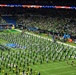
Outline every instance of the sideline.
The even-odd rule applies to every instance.
[[[45,37],[34,34],[28,33],[30,32],[26,32],[24,33],[29,34],[37,37],[40,38],[47,40],[53,41],[51,40],[53,39],[45,38]],[[76,47],[71,45],[67,44],[57,41],[57,43],[62,44],[66,46],[73,47],[71,48],[76,48]],[[14,29],[20,32],[22,32],[22,31],[18,29]]]

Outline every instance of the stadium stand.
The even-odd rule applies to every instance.
[[[46,11],[42,9],[37,10],[37,9],[34,11],[34,9],[26,8],[26,10],[23,8],[18,8],[11,7],[11,10],[8,6],[8,8],[5,7],[4,10],[2,6],[0,10],[1,12],[2,10],[1,14],[5,14],[5,12],[7,16],[2,16],[0,19],[0,29],[4,28],[1,26],[5,26],[6,31],[1,32],[0,35],[0,43],[1,41],[0,48],[0,74],[9,75],[40,75],[41,72],[41,75],[56,75],[57,74],[61,75],[65,75],[65,71],[66,73],[66,75],[73,74],[75,75],[76,73],[75,69],[72,68],[76,67],[76,63],[72,62],[73,64],[68,65],[64,62],[69,61],[67,62],[68,64],[71,60],[75,60],[76,58],[76,47],[74,46],[68,45],[59,41],[62,40],[63,40],[64,37],[64,41],[68,40],[70,42],[68,43],[76,42],[75,37],[76,39],[76,18],[74,18],[75,16],[73,15],[74,17],[67,17],[68,13],[71,16],[72,12],[71,11],[71,15],[69,12],[63,10],[61,11],[54,9],[49,12],[49,9],[46,10]],[[16,30],[20,31],[21,30],[16,29],[14,31],[14,25],[12,29],[11,25],[13,25],[13,23],[16,27],[20,26],[20,29],[22,29],[21,32],[17,32]],[[34,34],[35,31],[39,31],[39,33],[45,33],[45,34],[50,36],[51,37],[45,36],[43,36],[39,34]],[[58,38],[58,36],[62,39],[56,41],[55,42],[55,38]],[[29,14],[29,9],[32,12],[30,13]],[[39,71],[40,72],[36,72],[36,69]],[[53,72],[56,71],[56,74],[51,72]],[[9,16],[10,12],[12,16]],[[45,66],[48,64],[50,66]],[[44,68],[41,70],[42,66]],[[74,73],[69,73],[72,72],[75,71]],[[38,12],[36,13],[35,13],[36,10]],[[9,26],[10,24],[10,29],[9,30]],[[32,70],[33,67],[35,70]],[[61,74],[60,72],[61,69]],[[55,65],[56,63],[56,67]],[[22,14],[23,13],[25,14]],[[34,32],[31,32],[32,31]],[[57,73],[58,72],[60,73]]]
[[[16,27],[16,22],[15,17],[11,16],[2,16],[2,17],[7,23],[11,23],[15,25]]]
[[[26,16],[22,19],[22,17],[20,20],[20,17],[18,21],[17,19],[17,24],[22,24],[26,26],[27,27],[34,27],[38,29],[47,30],[51,32],[60,33],[62,34],[60,35],[64,35],[64,33],[68,33],[72,36],[76,36],[75,32],[76,34],[76,28],[75,23],[76,25],[76,19],[74,18],[68,19],[70,18],[66,18],[54,17],[42,16],[38,16],[32,15],[33,16],[29,16],[27,19]],[[73,29],[72,27],[73,25]]]

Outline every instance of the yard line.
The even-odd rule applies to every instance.
[[[61,75],[65,73],[70,73],[71,71],[71,73],[76,75],[76,74],[72,72],[76,71],[75,70],[64,72],[53,74],[49,74],[52,75]]]
[[[53,41],[51,39],[47,38],[37,35],[26,32],[25,33],[38,37],[39,38],[41,38],[47,40]],[[57,43],[62,44],[68,46],[75,48],[76,48],[75,46],[70,45],[57,41]]]
[[[71,66],[63,66],[65,67],[60,67],[54,68],[43,70],[41,68],[41,71],[49,71],[50,69],[50,71],[54,69],[58,69],[67,68]],[[36,67],[40,69],[39,67],[35,66]]]
[[[42,36],[41,36],[34,34],[28,32],[24,32],[27,34],[31,34],[29,35],[35,36],[39,38],[42,38],[43,39],[52,41],[53,40]],[[57,43],[62,44],[66,46],[73,47],[71,48],[76,48],[76,47],[71,45],[67,44],[57,41]],[[21,30],[15,29],[16,30],[20,32],[23,32]]]
[[[49,69],[43,70],[37,66],[35,65],[34,67],[38,68],[39,70],[44,72],[48,74],[46,75],[49,75],[47,72],[47,71],[51,70],[50,71],[55,69],[59,69],[71,67],[69,66],[60,67]],[[59,75],[60,74],[60,75],[64,73],[67,73],[75,71],[75,70],[71,71],[63,72],[61,73],[51,74],[50,75]],[[74,73],[73,72],[73,74],[74,74]]]

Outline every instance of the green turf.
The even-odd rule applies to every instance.
[[[6,29],[8,30],[3,30],[4,33],[18,33],[18,31],[14,29]]]
[[[65,43],[73,46],[76,46],[76,43],[72,43],[67,42]]]
[[[66,62],[64,61],[62,62],[51,62],[47,64],[38,65],[32,66],[32,67],[38,71],[39,71],[43,74],[41,75],[72,75],[73,72],[73,75],[75,75],[76,73],[75,69],[76,71],[76,67],[74,67],[70,65],[66,64]]]
[[[37,33],[30,31],[29,33],[37,35],[44,37],[48,39],[52,39],[52,35],[48,35],[44,33],[37,34]],[[72,42],[73,43],[65,42],[65,44],[72,45],[72,46],[76,46],[76,44]],[[58,40],[56,40],[59,42],[62,42]],[[27,32],[28,32],[28,31],[27,30]]]
[[[33,73],[35,69],[37,73],[40,71],[41,75],[76,75],[76,60],[73,59],[74,63],[75,61],[74,66],[71,65],[72,59],[69,60],[68,60],[63,61],[65,60],[60,61],[56,61],[54,62],[50,60],[49,63],[43,62],[43,64],[38,63],[40,62],[34,64],[36,65],[33,65],[32,63],[29,65],[31,69],[32,67],[33,71]],[[12,58],[14,59],[15,58],[17,63],[18,60],[19,64],[18,62],[18,66],[19,66],[21,59],[19,61],[17,57],[17,60],[16,57],[16,53],[20,52],[20,55],[17,56],[21,58],[24,59],[25,56],[23,54],[24,52],[28,53],[26,55],[27,58],[28,56],[29,51],[27,50],[23,50],[16,48],[17,49],[12,49],[9,51],[4,50],[6,51],[2,51],[0,49],[0,55],[1,53],[2,52],[4,57],[6,57],[7,54],[10,55],[11,60]],[[10,72],[9,68],[6,68],[4,64],[2,68],[4,71],[4,72],[8,72],[9,74],[10,75],[15,75],[17,74],[13,73],[12,69]],[[3,44],[9,43],[10,42],[0,39],[0,43]],[[4,74],[1,70],[0,75],[4,75]],[[21,66],[18,68],[22,68],[20,69],[23,70],[23,67]],[[9,62],[13,63],[13,61],[12,60]],[[26,70],[28,66],[24,68]],[[67,61],[70,63],[68,64],[67,65]],[[31,75],[38,75],[36,74],[32,73],[34,74]],[[4,62],[5,65],[7,62]],[[21,62],[22,64],[23,66],[23,62]],[[10,54],[13,53],[13,55]],[[1,64],[0,66],[1,68]],[[13,40],[13,37],[12,38]],[[10,52],[12,53],[9,53]],[[32,59],[33,61],[33,58]]]

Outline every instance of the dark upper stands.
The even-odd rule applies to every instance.
[[[11,23],[15,25],[16,27],[16,22],[15,17],[11,16],[2,16],[2,17],[7,23]]]

